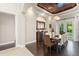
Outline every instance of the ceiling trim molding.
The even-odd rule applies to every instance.
[[[75,10],[77,11],[69,12],[68,12],[60,14],[57,14],[55,15],[62,16],[70,14],[74,14],[79,13],[79,10]]]

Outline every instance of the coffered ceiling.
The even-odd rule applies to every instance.
[[[77,5],[76,3],[38,3],[37,6],[53,14],[56,14],[67,10],[71,9]]]

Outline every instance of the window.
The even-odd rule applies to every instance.
[[[67,32],[73,33],[72,32],[72,23],[68,23],[67,26]]]

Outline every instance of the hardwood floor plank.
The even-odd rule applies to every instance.
[[[53,48],[52,51],[51,56],[79,56],[79,42],[76,42],[68,41],[68,43],[66,47],[59,53],[57,53]],[[45,51],[44,52],[44,47],[42,43],[36,44],[38,43],[32,43],[25,46],[36,56],[49,56],[49,52]]]

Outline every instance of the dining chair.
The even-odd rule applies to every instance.
[[[52,53],[51,48],[53,46],[55,46],[55,42],[51,42],[50,37],[49,35],[45,35],[44,38],[44,50],[46,48],[48,52],[48,47],[50,52],[49,54],[51,55],[51,51]]]

